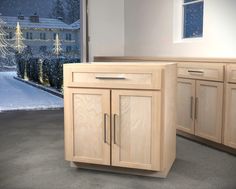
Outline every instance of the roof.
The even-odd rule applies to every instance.
[[[74,28],[80,28],[80,20],[77,20],[77,21],[71,24],[70,26]]]
[[[16,27],[17,22],[19,22],[22,29],[24,28],[41,29],[64,29],[73,30],[80,29],[80,24],[74,24],[69,25],[58,19],[46,18],[39,18],[39,22],[38,23],[32,22],[30,21],[30,17],[24,17],[24,20],[18,19],[18,17],[6,16],[0,16],[1,19],[5,22],[7,27],[14,28]],[[76,21],[79,22],[79,21],[80,20]]]

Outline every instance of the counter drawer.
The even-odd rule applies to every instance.
[[[178,77],[185,78],[195,79],[206,80],[219,81],[223,81],[224,79],[224,64],[202,63],[181,63],[179,64],[178,65]]]
[[[65,71],[68,76],[63,78],[69,78],[65,82],[65,87],[78,87],[91,88],[89,87],[98,88],[108,88],[123,89],[121,88],[128,89],[142,89],[161,90],[161,85],[162,69],[140,69],[135,67],[128,69],[124,69],[117,67],[108,71],[104,68],[92,66],[90,65],[89,69],[77,69],[73,70],[69,69],[65,69]]]
[[[227,65],[227,82],[232,83],[236,83],[236,65],[229,64],[231,65]]]

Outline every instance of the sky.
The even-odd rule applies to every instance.
[[[48,16],[50,12],[53,0],[0,0],[0,12],[2,15],[9,16],[17,16],[19,12],[20,12],[26,16],[29,16],[36,12],[42,17],[48,17]]]

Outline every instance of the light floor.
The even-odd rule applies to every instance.
[[[63,138],[63,113],[60,109],[55,111],[14,112],[0,113],[0,189],[134,189],[223,189],[236,189],[236,157],[179,137],[177,139],[177,159],[167,179],[148,178],[135,176],[123,175],[75,169],[70,167],[68,162],[64,161]]]

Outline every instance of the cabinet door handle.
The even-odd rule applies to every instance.
[[[195,106],[195,118],[197,121],[198,117],[198,108],[199,100],[197,96],[196,98],[195,101],[196,99]]]
[[[101,80],[124,80],[127,79],[123,76],[97,76],[94,78]]]
[[[193,97],[191,97],[191,101],[190,104],[191,102],[190,107],[190,118],[193,119]]]
[[[189,73],[193,75],[203,75],[204,73],[204,71],[200,70],[188,70]]]
[[[116,118],[117,114],[114,114],[114,120],[113,118],[114,124],[113,122],[114,128],[114,144],[117,144],[116,139]]]
[[[104,143],[107,143],[107,139],[106,141],[107,135],[107,115],[109,114],[105,113],[104,116]]]

